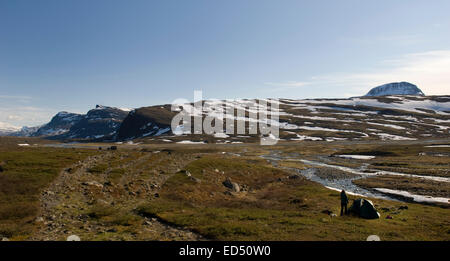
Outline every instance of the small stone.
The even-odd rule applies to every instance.
[[[331,215],[333,212],[327,209],[328,210],[323,210],[322,213],[329,215]]]
[[[201,183],[201,180],[197,178],[190,176],[190,178],[189,176],[190,180],[194,181],[196,183]]]
[[[66,241],[81,241],[80,237],[76,235],[72,235],[68,236]]]
[[[367,237],[367,241],[381,241],[380,237],[376,235],[371,235]]]
[[[91,181],[87,182],[83,182],[82,185],[87,186],[93,186],[101,189],[102,187],[103,189],[103,185],[96,181]]]

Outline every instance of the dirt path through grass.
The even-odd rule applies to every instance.
[[[138,215],[134,209],[141,204],[158,197],[159,190],[163,183],[185,165],[193,159],[192,155],[184,155],[162,152],[157,152],[109,151],[99,153],[75,164],[62,171],[58,177],[41,195],[41,213],[36,220],[39,226],[39,231],[32,236],[31,240],[65,240],[68,236],[73,234],[77,235],[83,240],[202,240],[202,237],[190,231],[165,224],[154,218],[143,217]]]

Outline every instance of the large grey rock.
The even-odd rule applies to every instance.
[[[226,187],[230,189],[234,192],[240,192],[240,187],[237,183],[233,182],[232,182],[230,178],[227,178],[222,184]]]

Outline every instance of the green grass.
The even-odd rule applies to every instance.
[[[108,169],[108,165],[103,163],[101,164],[99,164],[92,167],[88,169],[88,173],[89,172],[93,174],[99,174],[103,173]]]
[[[92,219],[107,225],[126,226],[130,226],[142,220],[140,217],[132,213],[128,213],[127,211],[122,211],[121,209],[108,205],[99,204],[97,203],[90,208],[86,213],[88,217]]]

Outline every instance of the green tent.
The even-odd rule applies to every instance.
[[[372,202],[369,200],[363,199],[362,198],[354,200],[352,206],[350,207],[350,211],[358,215],[363,218],[368,219],[376,219],[380,217],[379,213],[376,210]]]

